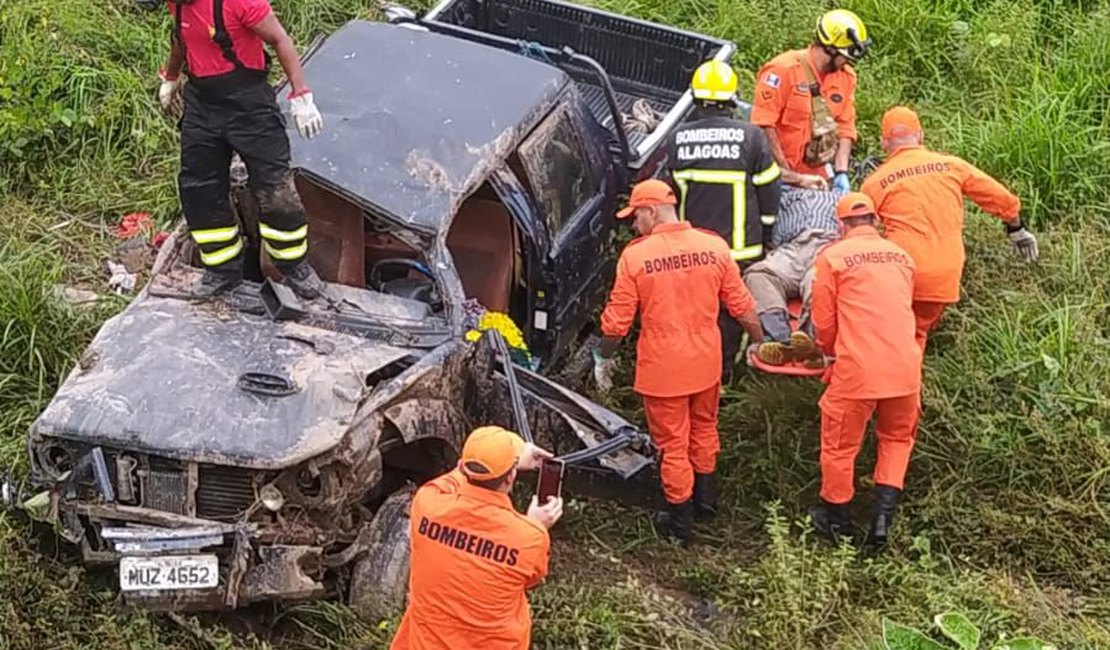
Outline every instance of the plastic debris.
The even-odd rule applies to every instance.
[[[152,219],[150,213],[144,212],[136,212],[125,215],[113,230],[114,236],[119,239],[129,239],[141,233],[152,233],[155,227]]]
[[[62,284],[56,284],[52,286],[55,298],[72,305],[77,306],[91,306],[101,299],[100,295],[93,291],[69,286]]]
[[[133,272],[128,271],[125,265],[109,260],[107,264],[110,275],[108,282],[108,287],[120,295],[132,293],[134,291],[138,278],[138,274]]]

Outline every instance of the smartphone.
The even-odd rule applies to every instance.
[[[544,505],[550,497],[560,497],[565,468],[564,461],[555,459],[544,459],[540,468],[537,489],[537,501],[540,506]]]

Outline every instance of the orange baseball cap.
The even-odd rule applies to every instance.
[[[895,106],[884,113],[881,124],[882,132],[883,137],[888,137],[906,135],[914,133],[922,129],[918,115],[912,110],[904,106]]]
[[[469,477],[480,480],[494,479],[502,476],[509,472],[517,463],[525,445],[523,440],[518,434],[498,426],[483,426],[472,431],[464,443],[460,460],[461,471]]]
[[[619,211],[616,216],[623,219],[631,216],[636,208],[643,207],[649,207],[664,204],[677,205],[677,198],[669,185],[661,180],[650,179],[641,182],[634,186],[627,207]]]
[[[854,217],[869,216],[874,216],[876,211],[874,204],[868,195],[860,192],[850,192],[843,196],[838,202],[836,208],[836,214],[839,219],[845,219]]]

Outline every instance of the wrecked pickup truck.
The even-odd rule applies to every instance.
[[[297,188],[309,215],[310,257],[329,287],[325,298],[305,304],[280,284],[257,239],[258,211],[237,167],[232,199],[248,239],[248,281],[220,301],[195,301],[190,290],[201,273],[197,251],[182,224],[161,248],[147,284],[125,310],[105,323],[31,430],[29,440],[33,513],[79,549],[86,563],[116,568],[124,601],[152,609],[231,609],[255,602],[340,597],[364,611],[403,602],[407,571],[408,507],[414,486],[452,467],[466,432],[485,422],[511,427],[568,460],[568,492],[642,503],[656,499],[654,452],[645,435],[619,416],[543,376],[576,346],[611,277],[613,210],[630,177],[650,173],[659,143],[688,110],[687,77],[702,59],[731,54],[728,43],[556,2],[459,0],[401,25],[354,20],[325,39],[304,57],[327,127],[311,142],[291,134]],[[488,329],[475,341],[466,340],[472,306],[507,315],[519,326],[535,364],[518,367],[499,331]],[[641,99],[662,115],[659,125],[625,129],[623,113]]]

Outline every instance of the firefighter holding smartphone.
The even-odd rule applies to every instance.
[[[519,470],[539,469],[543,464],[561,469],[561,463],[551,460],[551,453],[523,440],[518,434],[493,425],[477,428],[466,439],[457,468],[421,486],[414,496],[411,511],[411,563],[408,606],[390,650],[415,649],[482,648],[486,650],[526,650],[530,647],[531,620],[526,591],[540,583],[547,574],[550,551],[549,529],[562,517],[563,500],[558,495],[557,480],[551,490],[555,495],[543,501],[534,496],[525,516],[515,511],[509,497]]]

